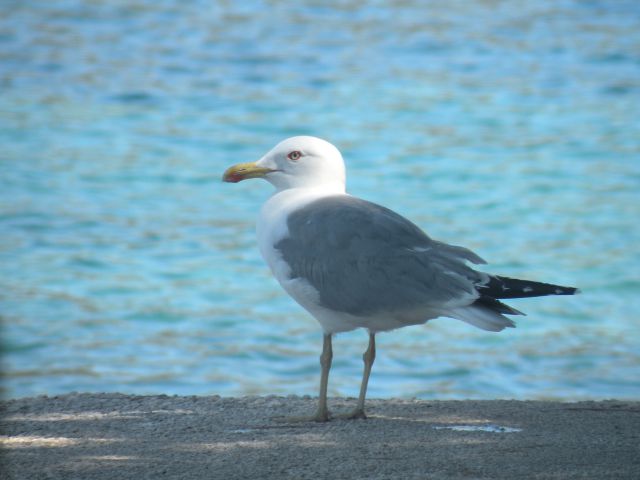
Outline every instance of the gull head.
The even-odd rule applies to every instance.
[[[223,175],[223,181],[235,183],[249,178],[263,178],[275,186],[278,191],[294,188],[312,188],[316,187],[336,189],[343,192],[345,188],[345,166],[341,155],[338,149],[330,143],[319,138],[308,136],[295,136],[282,141],[260,159],[254,162],[236,164],[228,168]]]

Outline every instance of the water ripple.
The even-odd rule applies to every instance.
[[[519,329],[494,336],[447,319],[381,336],[370,395],[434,398],[637,398],[640,393],[640,332],[634,315],[640,308],[640,161],[640,12],[635,2],[505,2],[358,2],[277,4],[251,1],[232,3],[58,0],[16,3],[0,17],[0,127],[0,310],[2,317],[3,395],[18,396],[83,391],[184,394],[314,393],[317,383],[320,334],[317,324],[283,295],[259,258],[252,228],[259,206],[269,193],[268,185],[249,182],[229,187],[218,180],[230,163],[255,159],[281,138],[303,132],[325,137],[340,146],[348,162],[350,192],[393,208],[417,222],[434,237],[474,248],[502,274],[580,285],[583,296],[513,302],[529,316],[517,320]],[[356,395],[366,335],[356,331],[337,337],[330,394]]]

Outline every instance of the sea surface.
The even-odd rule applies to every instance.
[[[318,324],[282,292],[259,256],[253,229],[259,208],[273,190],[266,182],[255,180],[233,185],[219,181],[226,166],[256,159],[282,139],[299,133],[321,136],[341,148],[347,163],[350,193],[383,204],[410,218],[434,238],[471,248],[490,262],[485,271],[581,287],[582,295],[516,300],[509,303],[528,314],[517,318],[518,327],[495,335],[448,318],[378,335],[378,355],[369,388],[370,397],[563,399],[640,399],[640,2],[601,0],[292,2],[24,0],[0,3],[0,300],[3,397],[54,395],[74,391],[180,395],[317,394],[321,332]],[[329,395],[357,396],[367,335],[362,329],[336,337]]]

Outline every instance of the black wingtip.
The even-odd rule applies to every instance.
[[[579,288],[571,287],[567,287],[552,285],[552,287],[555,287],[555,291],[550,295],[571,295],[578,294],[582,293],[580,289]]]
[[[489,309],[497,313],[511,315],[526,315],[526,314],[494,298],[485,295],[481,295],[474,303],[474,305],[481,306]],[[515,324],[509,326],[515,327]]]
[[[569,287],[533,281],[516,279],[495,275],[497,276],[491,276],[489,282],[482,285],[477,285],[478,291],[483,295],[499,299],[532,297],[552,295],[573,295],[581,292],[579,289],[574,287]]]

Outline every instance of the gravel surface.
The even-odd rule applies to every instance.
[[[308,397],[247,397],[239,398],[203,397],[133,396],[117,394],[70,394],[65,396],[26,398],[1,402],[1,479],[238,479],[243,478],[306,479],[463,479],[532,478],[557,479],[586,478],[640,478],[640,402],[615,401],[570,403],[531,401],[454,401],[372,400],[368,402],[370,417],[366,420],[333,420],[327,424],[282,422],[282,417],[312,413],[316,400]],[[335,412],[347,411],[355,405],[354,399],[329,399]]]

